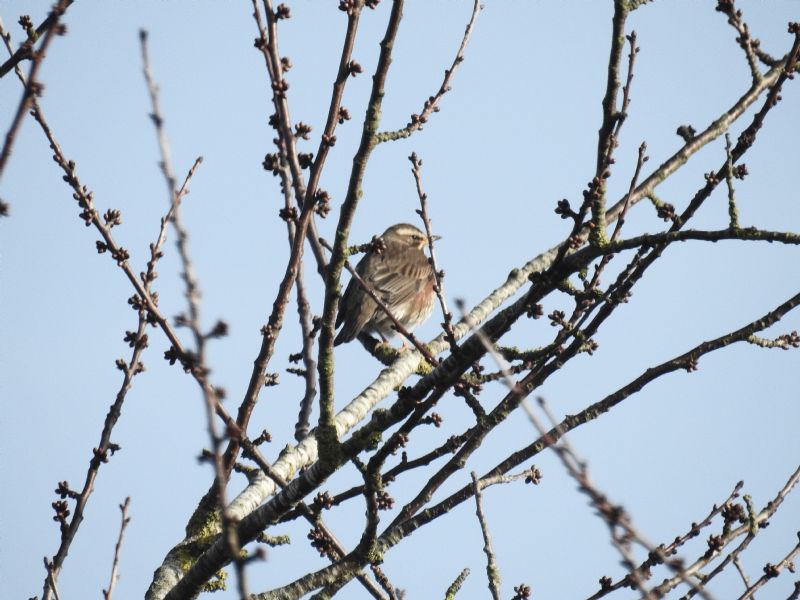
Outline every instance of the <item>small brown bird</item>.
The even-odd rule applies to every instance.
[[[367,252],[356,267],[356,272],[384,303],[403,326],[410,329],[422,323],[431,315],[435,300],[434,286],[435,282],[434,270],[423,250],[428,243],[428,236],[413,225],[402,223],[389,227],[381,237],[386,247],[380,254],[374,250]],[[385,342],[396,333],[391,320],[355,279],[351,279],[340,302],[336,326],[344,325],[334,340],[334,345],[351,341],[361,332],[370,333],[377,332]],[[440,236],[433,236],[434,241]]]

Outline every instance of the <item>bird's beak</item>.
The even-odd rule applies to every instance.
[[[431,237],[430,235],[430,240],[435,242],[443,238],[441,237],[443,236],[436,235],[432,235]]]

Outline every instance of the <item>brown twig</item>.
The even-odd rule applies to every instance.
[[[173,191],[171,204],[166,214],[161,220],[160,228],[156,243],[151,248],[151,260],[148,264],[148,274],[144,277],[148,281],[154,280],[155,267],[157,260],[163,255],[162,248],[166,240],[167,229],[176,212],[179,208],[183,197],[187,195],[189,191],[188,186],[203,160],[203,156],[199,156],[195,160],[188,172],[181,187]]]
[[[758,66],[758,61],[757,52],[759,48],[759,40],[751,38],[748,27],[742,18],[742,11],[737,9],[733,0],[718,0],[716,10],[725,14],[728,18],[728,23],[736,30],[739,36],[735,39],[744,52],[753,81],[758,82],[762,76]]]
[[[622,124],[625,120],[635,57],[637,53],[635,31],[628,37],[631,48],[629,57],[627,82],[623,92],[623,106],[617,111],[617,98],[620,85],[619,73],[625,37],[624,32],[626,20],[630,9],[629,4],[623,0],[614,0],[614,13],[612,22],[611,46],[607,74],[606,92],[602,102],[603,112],[603,119],[598,135],[598,142],[595,177],[590,184],[587,200],[581,210],[582,215],[587,207],[591,209],[591,216],[589,239],[591,244],[602,245],[606,242],[606,181],[610,175],[610,168],[613,161],[613,153],[619,139],[619,132]]]
[[[256,359],[247,390],[238,410],[236,423],[241,431],[246,431],[253,410],[265,381],[266,368],[273,355],[276,341],[282,327],[284,315],[291,289],[294,285],[303,253],[303,241],[313,222],[313,209],[317,197],[313,197],[301,205],[302,211],[296,222],[290,258],[267,324],[262,330],[263,335],[262,344]],[[267,28],[263,24],[257,2],[253,0],[254,15],[260,34],[260,45],[266,61],[274,91],[273,97],[285,156],[291,168],[293,184],[297,198],[303,198],[307,190],[303,185],[289,118],[285,92],[288,87],[283,76],[283,67],[277,50],[277,30],[276,19],[270,0],[263,0],[267,17]],[[238,453],[238,442],[234,437],[229,444],[224,456],[226,470],[229,475]],[[353,27],[348,29],[343,56],[348,56],[352,43],[351,37],[355,36],[356,18]],[[338,115],[338,100],[330,106],[336,106]],[[314,238],[312,245],[318,244]]]
[[[181,200],[188,190],[187,186],[203,157],[196,160],[183,185],[178,189],[171,161],[168,141],[164,127],[164,119],[160,110],[159,89],[153,75],[149,57],[147,31],[140,30],[139,35],[144,76],[151,102],[152,111],[150,116],[155,127],[161,156],[160,168],[164,176],[171,202],[167,215],[162,220],[158,241],[152,253],[155,258],[165,240],[167,227],[171,223],[176,231],[176,243],[183,268],[182,276],[186,288],[185,295],[188,306],[188,317],[181,317],[179,323],[188,327],[193,335],[195,346],[193,354],[198,370],[207,373],[208,369],[205,363],[205,345],[208,338],[200,328],[199,287],[188,250],[188,234],[182,222],[180,208]],[[249,593],[234,520],[226,513],[227,501],[226,488],[228,476],[222,454],[224,439],[217,433],[216,412],[217,397],[209,393],[210,387],[201,385],[206,408],[207,425],[210,441],[215,475],[213,489],[230,555],[235,565],[240,595],[243,600],[247,598]]]
[[[206,337],[203,333],[200,321],[200,291],[188,247],[188,232],[183,223],[182,212],[179,204],[172,212],[170,220],[176,233],[176,244],[183,269],[181,275],[185,285],[185,294],[188,310],[188,318],[181,318],[194,337],[196,354],[200,363],[204,363]],[[151,112],[150,117],[156,131],[161,158],[159,166],[165,179],[170,204],[172,204],[174,196],[177,192],[177,181],[173,170],[169,144],[164,126],[164,118],[160,108],[159,87],[155,81],[150,63],[147,40],[149,35],[143,28],[139,33],[144,76],[151,102]]]
[[[452,319],[452,313],[448,310],[443,285],[444,271],[440,271],[437,265],[431,221],[428,214],[427,203],[427,195],[422,189],[421,170],[422,162],[413,151],[409,158],[412,165],[412,170],[420,203],[420,208],[417,212],[423,221],[427,237],[430,254],[430,260],[435,279],[434,289],[440,304],[444,320],[442,326],[452,352],[457,352],[457,344],[453,330]]]
[[[785,484],[772,500],[766,504],[762,510],[751,516],[751,521],[744,524],[721,535],[713,551],[707,552],[692,564],[683,569],[683,575],[692,575],[698,572],[719,556],[722,550],[740,536],[745,535],[742,549],[747,546],[758,531],[760,526],[772,517],[788,495],[800,480],[800,466],[790,476]],[[665,581],[653,590],[658,594],[665,594],[682,582],[679,578],[673,577]],[[715,576],[742,551],[737,549],[730,553],[710,576]],[[759,580],[746,592],[744,598],[748,597],[767,581]],[[798,551],[796,546],[793,551]],[[709,580],[707,576],[704,581]]]
[[[746,573],[742,564],[738,556],[733,559],[733,563],[741,578],[746,588],[750,587],[750,580]]]
[[[620,553],[628,573],[625,580],[643,593],[643,597],[648,600],[655,597],[643,582],[650,576],[645,569],[637,566],[631,547],[633,541],[648,551],[648,556],[665,563],[676,573],[680,573],[681,563],[679,559],[668,559],[673,553],[666,554],[662,549],[654,546],[633,524],[629,514],[623,505],[612,503],[606,495],[591,481],[586,460],[580,458],[564,433],[559,442],[549,445],[564,466],[569,476],[575,480],[580,491],[589,497],[591,504],[608,527],[612,544]],[[547,430],[527,402],[523,402],[524,409],[540,436],[547,435]],[[537,397],[537,401],[553,427],[558,427],[558,422],[543,397]],[[706,600],[711,600],[711,596],[695,582],[687,577],[682,580],[694,591],[698,593]]]
[[[130,517],[128,514],[128,510],[130,503],[130,497],[126,497],[123,504],[119,505],[121,512],[121,523],[118,538],[115,547],[111,573],[108,588],[103,590],[103,595],[105,600],[111,600],[117,582],[119,577],[119,564],[120,554],[124,533],[130,521]]]
[[[381,132],[375,135],[375,142],[379,143],[407,138],[422,127],[428,120],[431,114],[439,111],[439,103],[443,96],[452,89],[450,84],[454,74],[464,59],[464,53],[473,31],[477,17],[483,7],[478,0],[474,0],[472,13],[457,53],[450,68],[445,70],[444,78],[437,93],[426,100],[420,114],[411,114],[411,121],[403,128],[398,130]]]
[[[733,179],[735,178],[732,157],[730,136],[727,132],[725,136],[726,144],[726,153],[727,161],[725,175],[726,184],[728,192],[728,201],[729,227],[732,229],[739,229],[738,214]]]
[[[158,310],[155,293],[150,292],[149,285],[153,275],[143,274],[141,281],[134,273],[128,262],[128,252],[118,245],[111,234],[112,223],[101,220],[98,211],[94,208],[93,195],[80,182],[73,162],[66,159],[40,109],[35,107],[32,113],[47,137],[54,152],[54,158],[65,173],[64,178],[74,191],[74,195],[83,209],[81,216],[88,225],[94,225],[104,239],[98,243],[98,250],[110,253],[134,287],[137,293],[130,301],[133,306],[145,314],[147,322],[156,324],[160,327],[172,344],[172,348],[164,355],[172,362],[180,361],[185,370],[191,374],[199,384],[210,409],[222,418],[226,425],[227,433],[237,440],[242,434],[237,425],[220,402],[219,392],[207,381],[207,369],[197,361],[193,353],[186,351],[172,327]],[[160,248],[165,238],[165,230],[173,207],[162,221],[158,240],[151,250],[151,261],[157,260],[161,253]],[[230,543],[226,548],[226,555],[238,558],[238,553],[232,553],[233,547],[240,547],[235,539],[236,530],[231,520],[225,529],[231,537],[227,538]],[[189,181],[199,160],[190,172],[184,184],[175,197],[174,206],[186,192]],[[212,438],[219,439],[214,430],[215,425],[214,420],[210,418],[209,423]],[[64,552],[68,544],[63,544],[59,552]],[[240,585],[244,585],[244,577],[239,577]],[[45,598],[49,596],[45,591]]]
[[[799,541],[787,554],[781,561],[774,565],[769,563],[763,567],[764,574],[746,590],[746,592],[740,596],[738,600],[748,600],[754,597],[755,592],[764,586],[767,582],[776,577],[785,570],[789,570],[791,572],[795,572],[794,560],[800,553],[800,533],[798,533]]]
[[[470,573],[470,569],[464,568],[458,576],[448,588],[445,595],[445,600],[454,600],[456,595],[460,589],[466,579]]]
[[[60,600],[60,594],[57,587],[57,578],[54,571],[55,568],[52,562],[46,557],[44,557],[44,564],[47,574],[45,583],[46,597],[48,597],[51,592],[55,600]]]
[[[281,59],[278,45],[276,13],[273,9],[271,0],[262,0],[267,21],[264,26],[257,0],[252,0],[254,16],[259,32],[258,46],[264,57],[273,91],[272,99],[275,110],[275,120],[270,122],[279,133],[278,146],[279,155],[289,169],[288,181],[294,191],[297,204],[303,212],[313,210],[317,201],[318,184],[329,149],[336,143],[334,132],[342,114],[341,101],[350,70],[349,67],[363,1],[357,2],[348,15],[348,25],[343,44],[337,76],[333,88],[325,129],[321,137],[316,158],[312,163],[309,184],[305,183],[289,110],[287,91],[289,86],[284,74],[289,67],[288,58]],[[317,263],[317,270],[324,279],[327,260],[318,241],[318,235],[312,212],[308,219],[308,224],[299,231],[308,240]],[[293,253],[296,246],[292,243]]]
[[[86,505],[95,485],[101,464],[108,462],[108,453],[113,454],[118,449],[117,445],[111,442],[111,433],[121,415],[122,407],[135,376],[144,371],[144,366],[141,361],[141,354],[148,345],[148,337],[145,331],[148,321],[148,314],[144,307],[139,307],[137,331],[126,331],[125,341],[133,348],[130,360],[126,363],[123,359],[118,359],[115,364],[123,373],[123,379],[114,402],[110,408],[105,420],[98,447],[94,449],[81,493],[69,491],[67,483],[60,484],[59,489],[76,500],[72,518],[68,525],[62,521],[62,533],[60,545],[52,560],[48,562],[48,572],[43,591],[43,599],[47,600],[55,590],[53,585],[59,574],[72,543],[83,520]],[[148,263],[147,275],[143,279],[143,289],[149,294],[155,266],[160,254],[164,222],[159,237],[159,243],[151,245],[151,259]],[[119,215],[108,211],[103,226],[110,230],[118,221]]]
[[[305,390],[304,395],[300,403],[300,408],[297,422],[295,426],[295,439],[299,442],[307,437],[310,427],[310,416],[313,406],[313,402],[317,393],[317,365],[314,357],[313,324],[310,306],[307,296],[303,274],[302,263],[296,281],[296,287],[298,314],[301,327],[302,343],[302,348],[301,352],[304,368]]]
[[[630,205],[630,199],[637,186],[642,167],[650,158],[645,154],[647,149],[647,144],[643,141],[639,147],[636,166],[631,181],[628,192],[625,197],[625,203],[621,212],[616,222],[610,241],[613,242],[618,239]]]
[[[722,503],[714,505],[708,514],[700,522],[693,522],[688,532],[675,538],[671,543],[658,545],[655,552],[651,552],[646,560],[636,568],[636,576],[645,577],[650,575],[652,568],[667,561],[669,557],[673,555],[690,540],[696,538],[702,530],[711,525],[714,518],[724,511],[726,506],[730,506],[739,495],[744,482],[738,481],[733,490]],[[598,600],[617,590],[630,587],[631,579],[630,573],[613,583],[608,577],[601,578],[601,589],[586,600]],[[671,560],[668,564],[673,570],[684,569],[685,565],[679,560]]]
[[[362,129],[361,141],[355,155],[345,198],[342,204],[325,286],[325,299],[321,322],[318,366],[320,381],[320,412],[317,436],[324,438],[326,443],[321,445],[324,459],[335,459],[338,437],[335,426],[334,393],[333,375],[334,371],[333,345],[341,276],[347,258],[346,251],[348,238],[357,205],[361,195],[361,187],[368,160],[376,144],[375,137],[379,124],[385,84],[391,60],[392,51],[402,17],[404,0],[394,0],[381,47]]]
[[[477,474],[473,471],[471,474],[473,485],[473,492],[476,504],[476,514],[479,521],[484,542],[484,552],[487,557],[487,564],[486,569],[489,589],[494,600],[500,600],[500,594],[501,578],[495,555],[492,548],[491,537],[483,509],[482,495]]]
[[[14,58],[28,43],[28,52],[32,62],[27,78],[20,75],[24,88],[18,107],[11,124],[6,134],[4,143],[0,153],[0,178],[3,173],[9,159],[16,134],[26,113],[41,93],[42,87],[36,78],[48,48],[55,34],[61,35],[66,31],[59,22],[71,0],[60,0],[54,6],[45,22],[50,24],[43,28],[44,38],[38,50],[34,52],[31,47],[36,40],[29,39],[3,66],[8,68],[2,74],[14,67],[19,61],[14,62]],[[10,34],[2,33],[9,52],[11,52],[10,39]]]
[[[0,67],[0,78],[6,75],[12,68],[16,69],[21,61],[26,60],[36,60],[35,54],[32,47],[33,43],[56,26],[60,16],[51,11],[35,30],[35,40],[29,40],[21,45],[16,51],[12,51],[9,47],[10,58],[5,61]],[[65,0],[63,8],[65,9],[71,5],[75,0]]]

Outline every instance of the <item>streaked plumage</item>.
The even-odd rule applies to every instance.
[[[391,311],[395,318],[410,330],[426,320],[432,312],[435,300],[434,286],[435,282],[434,272],[423,249],[429,243],[426,234],[410,224],[396,224],[386,230],[381,236],[386,246],[381,254],[371,251],[367,252],[356,267],[356,271]],[[352,341],[360,332],[377,333],[385,340],[396,334],[391,320],[356,280],[351,279],[340,302],[336,326],[343,325],[334,341],[334,345]]]

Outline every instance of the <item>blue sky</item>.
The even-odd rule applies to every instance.
[[[224,317],[232,333],[209,348],[214,381],[227,387],[232,407],[242,398],[288,250],[277,181],[260,166],[271,145],[269,85],[262,58],[252,47],[256,32],[249,2],[77,1],[67,14],[68,36],[55,39],[41,71],[43,112],[101,208],[120,208],[124,219],[117,235],[141,271],[167,205],[139,52],[138,29],[146,28],[175,169],[181,178],[198,155],[205,157],[183,206],[208,325]],[[379,146],[371,160],[351,238],[361,243],[395,222],[415,221],[418,203],[407,157],[413,150],[424,160],[423,173],[448,297],[477,303],[515,267],[563,239],[568,225],[552,212],[561,197],[577,203],[594,167],[611,25],[611,2],[580,0],[556,3],[489,0],[450,92],[424,130],[405,141]],[[95,252],[95,234],[84,227],[40,130],[28,119],[19,134],[0,192],[12,213],[0,225],[0,394],[5,400],[0,426],[0,469],[7,484],[0,498],[0,582],[10,598],[41,594],[42,556],[54,553],[59,539],[50,504],[58,480],[79,486],[120,378],[113,361],[129,352],[121,337],[136,321],[126,301],[133,291],[110,259]],[[702,359],[699,372],[670,374],[572,437],[600,487],[628,508],[637,525],[655,542],[671,540],[724,498],[740,478],[759,507],[771,498],[798,465],[798,353],[739,346]],[[117,505],[129,494],[133,519],[123,549],[118,598],[141,597],[164,553],[182,538],[187,518],[210,483],[211,472],[195,458],[208,443],[203,405],[195,383],[161,359],[167,341],[154,330],[144,361],[148,371],[136,380],[113,438],[124,449],[102,468],[86,518],[59,580],[64,597],[90,597],[106,586],[119,518]],[[578,358],[540,391],[559,415],[569,414],[617,389],[647,368],[756,318],[797,292],[800,264],[794,247],[725,242],[671,247],[598,337],[598,353]],[[732,29],[710,3],[658,0],[629,17],[640,44],[629,118],[623,129],[609,196],[619,198],[627,189],[640,142],[647,141],[650,171],[681,147],[675,129],[686,122],[701,130],[733,104],[749,85],[749,71]],[[524,580],[540,598],[586,597],[596,590],[598,577],[622,572],[604,529],[552,455],[535,459],[545,478],[536,489],[518,484],[488,489],[484,500],[507,596]],[[382,114],[382,129],[401,128],[439,86],[469,18],[471,2],[409,0],[399,34]],[[800,232],[796,182],[800,89],[789,81],[746,161],[750,175],[737,186],[742,225]],[[414,535],[387,556],[385,572],[413,598],[439,597],[462,568],[471,567],[463,598],[485,596],[484,561],[472,502]],[[281,53],[292,58],[289,98],[293,117],[322,130],[346,21],[333,2],[298,0],[280,30]],[[332,240],[389,7],[386,0],[375,11],[364,11],[354,54],[366,73],[348,82],[344,100],[354,119],[340,127],[321,185],[332,196],[333,212],[317,227]],[[266,427],[274,437],[268,456],[290,443],[303,383],[283,371],[300,345],[293,306],[270,370],[281,371],[282,385],[264,391],[252,422],[254,433]],[[306,543],[306,522],[275,528],[292,536],[292,547],[270,550],[267,562],[248,569],[251,588],[261,592],[325,563]],[[780,57],[792,44],[785,23],[800,20],[796,2],[737,2],[764,49]],[[755,541],[744,563],[753,578],[788,551],[800,526],[800,499],[790,496],[768,530]],[[724,158],[723,139],[703,149],[657,193],[680,208]],[[356,343],[337,348],[337,406],[342,406],[372,380],[379,367]],[[474,457],[479,473],[534,437],[522,412],[503,424]],[[166,315],[183,310],[179,267],[170,236],[156,285]],[[439,407],[446,427],[420,435],[416,455],[466,426],[468,412],[450,396]],[[357,500],[325,518],[347,547],[358,542],[364,504]],[[40,23],[49,3],[3,0],[0,15],[18,43],[17,17],[24,12]],[[721,228],[727,225],[727,200],[721,187],[698,214],[694,227]],[[537,347],[553,333],[545,319],[521,325],[508,342]],[[15,111],[21,88],[13,76],[0,79],[0,113],[4,131]],[[644,202],[629,213],[625,236],[664,227]],[[401,506],[427,476],[411,475],[391,491]],[[742,586],[732,573],[715,588],[720,598],[738,594]],[[355,481],[350,470],[333,476],[325,488],[340,492]],[[321,285],[310,267],[307,274],[315,313],[321,310]],[[800,328],[798,315],[791,315],[772,335]],[[433,338],[441,318],[436,314],[418,333]],[[464,471],[433,500],[469,481]],[[544,303],[546,312],[569,305],[553,295]],[[482,395],[489,406],[504,392],[498,385]],[[785,575],[771,588],[779,596],[790,587]],[[363,591],[352,583],[342,597],[363,598]],[[748,124],[752,111],[732,127],[734,137]],[[301,143],[301,151],[317,151],[315,141]]]

